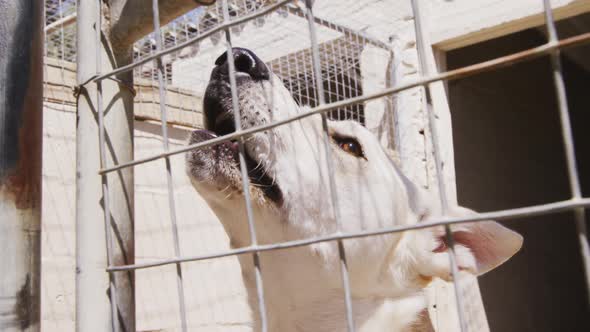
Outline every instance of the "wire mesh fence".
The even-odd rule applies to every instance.
[[[133,161],[102,165],[98,177],[132,167],[146,167],[147,163],[163,160],[165,167],[166,204],[157,208],[169,211],[161,218],[171,223],[163,228],[171,230],[168,257],[146,257],[133,264],[109,264],[105,272],[113,274],[169,266],[174,268],[177,305],[173,308],[178,314],[180,331],[191,330],[187,293],[197,293],[186,282],[187,263],[240,255],[251,254],[256,271],[258,316],[263,332],[268,329],[263,290],[264,266],[259,265],[259,253],[325,242],[338,242],[348,330],[355,331],[354,313],[348,280],[346,258],[343,242],[349,239],[374,236],[444,225],[452,244],[451,224],[493,219],[502,220],[574,210],[587,282],[590,256],[585,228],[585,210],[590,204],[590,198],[583,197],[581,193],[559,55],[559,50],[589,42],[589,33],[559,40],[555,31],[555,24],[549,1],[545,0],[545,21],[549,37],[547,43],[539,47],[459,69],[437,74],[428,63],[428,45],[420,12],[420,0],[405,1],[405,25],[392,24],[391,5],[378,2],[368,5],[317,4],[314,8],[311,1],[296,1],[224,0],[207,7],[200,7],[161,27],[158,16],[158,2],[154,0],[154,32],[136,42],[133,48],[133,62],[108,73],[97,67],[96,74],[87,84],[96,84],[124,72],[133,72],[135,95],[135,115],[137,119],[160,121],[161,150],[153,148],[150,153],[136,155]],[[386,109],[393,110],[394,96],[411,89],[423,92],[425,103],[431,103],[432,83],[462,78],[545,55],[551,56],[572,197],[568,200],[513,209],[482,213],[476,217],[456,218],[449,217],[421,224],[334,234],[279,243],[261,244],[256,241],[255,221],[251,211],[243,144],[240,151],[248,227],[253,241],[246,247],[187,255],[182,249],[179,226],[186,215],[180,212],[175,178],[178,170],[171,160],[184,153],[232,140],[242,141],[246,136],[318,114],[330,120],[352,119],[367,125],[367,103],[381,99]],[[287,119],[242,130],[237,115],[235,132],[205,142],[184,146],[169,132],[171,124],[202,128],[202,99],[214,59],[222,52],[231,53],[234,46],[251,47],[282,80],[298,104],[311,106],[310,110]],[[46,71],[55,71],[55,75],[46,74],[46,88],[54,93],[45,95],[46,106],[72,110],[75,101],[67,92],[76,85],[71,73],[75,73],[76,2],[68,0],[46,0]],[[417,56],[417,70],[412,79],[399,82],[385,74],[386,85],[369,89],[361,71],[363,51],[371,46],[385,53],[387,67],[395,61],[396,34],[411,34]],[[446,196],[449,191],[442,168],[444,161],[440,154],[440,132],[448,129],[437,128],[436,113],[430,111],[426,138],[432,146],[432,157],[436,170],[436,182],[430,184],[441,196],[443,208],[454,199]],[[460,285],[455,285],[461,331],[474,330],[465,314]],[[234,98],[234,111],[239,113],[234,70],[230,64],[231,87]],[[106,154],[104,131],[108,128],[101,128],[100,150]],[[459,273],[451,251],[451,265],[454,276]],[[100,117],[104,111],[99,103],[97,110]],[[117,305],[115,299],[111,304],[115,313]],[[384,72],[392,72],[392,68],[382,68]],[[59,76],[58,82],[47,79]],[[102,194],[108,197],[108,186]],[[108,216],[104,225],[111,225]],[[112,283],[111,291],[118,286]],[[106,246],[113,246],[112,239]]]

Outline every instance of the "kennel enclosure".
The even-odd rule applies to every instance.
[[[436,190],[442,181],[448,202],[455,201],[455,155],[462,155],[451,131],[451,115],[457,123],[453,102],[454,86],[450,85],[451,108],[442,82],[497,69],[497,65],[542,55],[555,57],[559,48],[582,44],[588,39],[587,31],[558,39],[551,28],[548,41],[502,54],[488,62],[477,61],[472,68],[452,57],[451,50],[535,26],[553,25],[548,5],[544,10],[543,1],[523,1],[516,4],[504,1],[441,2],[435,1],[315,1],[312,14],[304,1],[232,1],[200,6],[181,17],[171,18],[198,5],[193,1],[178,1],[178,6],[159,6],[162,27],[133,44],[132,55],[112,57],[118,45],[105,46],[98,41],[108,36],[113,11],[121,10],[123,23],[141,27],[137,35],[159,28],[152,23],[153,1],[133,1],[128,9],[142,9],[137,18],[124,11],[115,0],[99,14],[98,1],[46,1],[45,119],[43,228],[44,234],[43,330],[71,330],[75,321],[80,329],[101,319],[104,329],[173,330],[247,330],[248,320],[235,262],[230,258],[208,260],[227,252],[227,240],[211,213],[189,185],[182,168],[181,154],[188,128],[201,127],[201,97],[215,56],[227,49],[226,30],[231,36],[232,45],[252,48],[262,57],[299,101],[335,119],[351,119],[362,122],[400,155],[404,172],[417,183]],[[576,189],[575,159],[570,145],[566,162],[572,175],[573,198],[512,205],[515,209],[490,212],[482,216],[504,218],[581,208],[589,205],[580,188]],[[459,327],[451,286],[440,283],[431,291],[431,316],[439,332]],[[474,279],[461,281],[465,329],[480,331],[488,329]],[[561,20],[590,10],[588,1],[551,1],[555,16]],[[82,272],[78,278],[78,289],[88,291],[74,297],[74,258],[77,254]],[[372,234],[343,234],[311,241],[346,241],[346,236],[363,236]],[[568,114],[563,91],[558,93],[562,115]],[[116,289],[116,303],[105,296],[105,288]],[[110,319],[115,311],[126,313],[119,324]],[[254,245],[246,249],[248,253],[274,248]],[[104,232],[111,221],[121,234]],[[77,96],[79,108],[77,134],[74,107]],[[76,179],[83,190],[77,198],[73,190]],[[317,43],[311,43],[310,26],[315,30]],[[76,177],[75,140],[80,173]],[[431,131],[429,116],[434,114],[435,131]],[[228,276],[221,287],[215,276]],[[559,62],[554,69],[559,88]],[[566,131],[566,148],[573,141]],[[445,72],[445,58],[453,62]],[[419,4],[420,16],[411,6]],[[78,231],[78,246],[72,243]],[[81,42],[75,47],[76,33]],[[378,233],[400,230],[374,230]],[[97,316],[89,318],[90,308]]]

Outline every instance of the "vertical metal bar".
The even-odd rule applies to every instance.
[[[560,57],[560,50],[558,48],[550,54],[553,77],[557,99],[562,132],[563,143],[567,166],[570,189],[573,199],[579,199],[582,197],[578,171],[576,161],[575,150],[568,105],[564,82]],[[584,208],[576,208],[574,212],[577,234],[581,253],[583,268],[585,273],[587,300],[590,305],[590,247],[587,234],[586,225],[586,213]],[[545,16],[545,21],[548,34],[549,43],[558,43],[558,38],[550,0],[543,0]]]
[[[65,82],[65,69],[63,64],[66,60],[65,35],[65,28],[62,24],[59,28],[60,38],[60,54],[58,57],[60,64],[60,77],[62,82]],[[59,10],[59,22],[63,22],[64,18],[63,14],[63,10]],[[62,9],[63,2],[62,0],[58,0],[58,8]],[[64,97],[61,102],[62,108],[66,109],[65,108],[66,102]]]
[[[352,88],[353,82],[351,75],[351,69],[349,65],[349,60],[353,60],[353,56],[350,55],[349,48],[347,45],[341,45],[344,43],[340,43],[339,49],[344,48],[344,54],[341,58],[341,63],[344,63],[344,66],[341,67],[341,71],[346,73],[346,82],[347,80],[349,98],[354,97],[353,86]],[[355,105],[350,105],[350,110],[347,112],[350,112],[350,119],[354,121],[354,113],[355,115],[354,109],[359,105],[357,104]],[[344,39],[346,42],[350,41],[352,44],[350,37],[345,35]],[[347,117],[345,114],[345,120]],[[346,92],[344,94],[346,97]]]
[[[251,242],[251,246],[257,246],[257,239],[251,202],[249,187],[249,180],[245,157],[244,138],[240,137],[238,141],[239,145],[239,159],[244,197],[246,205],[247,219]],[[238,101],[238,96],[237,85],[235,77],[235,67],[232,46],[230,29],[228,28],[225,33],[227,48],[227,55],[229,71],[229,76],[232,99],[232,105],[234,116],[236,132],[242,131],[241,123],[241,119]],[[264,295],[263,282],[261,271],[260,261],[258,252],[253,252],[253,261],[255,269],[255,277],[258,301],[259,309],[259,314],[262,332],[266,332],[268,328]],[[222,0],[222,6],[224,22],[230,22],[229,10],[227,0]]]
[[[313,74],[311,78],[308,75],[308,71],[312,70],[312,68],[308,68],[308,63],[305,59],[305,55],[302,55],[302,61],[301,59],[303,70],[304,68],[303,73],[304,78],[303,85],[299,88],[301,89],[305,88],[304,92],[303,92],[307,98],[308,102],[308,104],[313,106],[314,107],[318,105],[316,104],[315,104],[311,101],[315,101],[315,82],[313,78]],[[311,83],[314,88],[310,89],[305,86],[310,84]]]
[[[0,269],[2,269],[0,280],[0,331],[39,331],[40,325],[41,215],[42,112],[43,70],[43,1],[23,0],[0,0],[0,178]]]
[[[292,76],[293,73],[291,69],[291,60],[289,56],[287,56],[282,59],[279,60],[282,62],[284,61],[285,63],[283,68],[285,68],[287,73],[286,77],[288,78],[287,85],[288,83],[288,88],[291,94],[294,94],[293,79],[292,80],[293,74]]]
[[[311,54],[312,59],[312,63],[310,66],[310,73],[309,77],[311,78],[311,83],[314,88],[309,90],[313,93],[313,98],[314,104],[309,103],[315,107],[319,105],[319,96],[318,98],[319,93],[317,88],[316,77],[314,73],[313,56],[313,54]],[[311,99],[311,93],[310,95],[310,101]],[[307,71],[306,73],[306,78],[307,76]]]
[[[92,86],[81,89],[77,112],[78,118],[76,141],[77,167],[76,224],[76,331],[83,331],[89,328],[99,331],[115,331],[111,302],[104,295],[105,289],[115,289],[110,287],[111,281],[104,272],[103,267],[110,265],[104,242],[108,225],[108,216],[100,215],[99,211],[107,212],[105,202],[101,192],[104,181],[94,172],[101,164],[101,156],[94,153],[86,153],[87,147],[99,145],[97,136],[99,131],[96,121],[97,111],[95,106],[98,102],[100,85],[96,85],[95,92],[91,93]],[[99,47],[100,1],[90,1],[80,1],[77,15],[79,22],[77,28],[78,40],[77,81],[81,84],[97,73],[99,59],[97,56]],[[102,206],[95,203],[102,200]],[[91,214],[99,217],[91,218]],[[112,299],[117,298],[111,293]],[[97,36],[89,39],[88,36]]]
[[[61,41],[60,46],[60,54],[57,58],[61,58],[61,62],[65,60],[65,55],[64,30],[62,27],[60,30],[60,37]],[[58,3],[59,19],[57,20],[62,21],[63,19],[63,10],[62,6],[63,4],[61,0],[59,0]],[[63,72],[63,67],[62,70]]]
[[[305,0],[306,12],[310,34],[313,70],[315,78],[318,95],[318,105],[325,104],[325,100],[317,39],[314,16],[312,8],[313,4],[311,0]],[[342,240],[337,241],[340,260],[341,275],[344,291],[347,322],[347,330],[350,332],[355,332],[349,277],[344,245]],[[322,112],[322,125],[324,133],[324,141],[326,154],[326,158],[329,176],[329,184],[331,199],[334,209],[333,213],[339,226],[339,232],[341,231],[340,222],[340,212],[338,208],[335,182],[333,175],[333,166],[331,157],[330,142],[330,138],[328,133],[327,118],[326,114]]]
[[[437,120],[431,105],[430,85],[428,84],[424,86],[425,102],[424,108],[428,113],[429,123],[432,139],[434,154],[439,195],[441,202],[442,214],[446,215],[449,206],[445,182],[442,170],[442,159],[440,153],[438,127],[436,123]],[[445,235],[449,250],[449,258],[456,302],[460,328],[462,332],[468,332],[464,312],[464,308],[459,286],[458,279],[459,274],[454,245],[454,241],[450,225],[445,225]],[[424,18],[421,16],[419,0],[412,0],[411,3],[414,16],[414,20],[419,66],[419,71],[421,76],[429,76],[429,70],[426,61],[426,49],[427,45],[425,44],[421,21]]]
[[[335,92],[336,98],[335,96],[334,101],[345,100],[346,98],[344,93],[340,94],[339,69],[337,68],[336,68],[333,75],[333,79],[335,88]],[[334,64],[337,64],[339,59],[336,55],[336,50],[334,44],[336,43],[330,43],[331,50],[332,56],[332,60]]]
[[[292,76],[288,79],[295,80],[295,90],[291,92],[295,99],[301,101],[302,95],[303,95],[301,91],[301,80],[299,75],[302,73],[300,65],[300,57],[302,57],[295,54],[292,56],[294,61],[295,71],[294,76]]]
[[[164,73],[164,65],[161,57],[158,57],[155,62],[157,73],[159,92],[159,105],[161,117],[161,124],[163,147],[164,151],[169,151],[167,120],[166,97]],[[165,157],[168,197],[174,247],[174,252],[176,257],[180,257],[180,253],[179,238],[175,205],[173,181],[172,175],[170,157]],[[187,332],[187,325],[182,268],[180,263],[176,263],[177,281],[177,286],[181,323],[181,331]],[[156,43],[156,51],[163,50],[163,45],[160,24],[158,0],[152,0],[152,6],[154,31]]]
[[[368,45],[367,41],[362,37],[358,34],[355,34],[354,48],[352,54],[353,52],[353,66],[354,74],[355,90],[354,88],[355,93],[354,97],[361,95],[363,94],[359,92],[359,84],[362,90],[362,77],[359,77],[357,70],[357,65],[360,69],[360,54],[364,45]],[[361,115],[361,107],[365,104],[357,104],[355,108],[358,122],[364,124],[364,107],[363,112]],[[357,46],[360,49],[356,49]]]
[[[130,55],[112,52],[102,33],[102,20],[101,15],[103,0],[81,0],[78,7],[77,52],[77,62],[78,99],[76,145],[77,171],[76,220],[76,262],[77,266],[76,283],[76,330],[81,331],[135,331],[134,271],[128,271],[123,274],[107,274],[104,269],[110,265],[134,262],[133,199],[133,169],[127,169],[105,176],[98,176],[98,170],[110,164],[133,159],[133,97],[131,91],[123,85],[110,80],[95,84],[87,83],[91,77],[105,70],[111,70],[119,64],[130,61]],[[131,72],[116,78],[130,84]],[[95,153],[98,145],[99,153]]]

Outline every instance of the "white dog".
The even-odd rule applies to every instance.
[[[250,182],[250,192],[258,242],[268,244],[333,234],[339,231],[347,233],[392,226],[411,225],[439,215],[437,201],[421,191],[404,176],[380,146],[378,140],[360,124],[352,121],[328,122],[330,152],[333,174],[328,171],[321,116],[315,115],[302,120],[251,135],[245,141],[246,161]],[[356,331],[430,331],[431,327],[425,310],[426,304],[422,291],[434,277],[450,279],[449,259],[443,231],[439,229],[427,229],[372,237],[345,240],[344,245],[349,268],[353,312]],[[337,244],[332,241],[301,247],[260,253],[267,313],[270,331],[346,331],[345,305]],[[215,146],[190,152],[187,156],[187,171],[195,188],[208,203],[223,224],[234,248],[248,246],[250,242],[238,155],[238,142],[226,142]],[[247,128],[283,119],[305,111],[293,99],[282,83],[255,54],[247,49],[233,49],[242,127]],[[482,274],[501,264],[520,249],[522,236],[492,221],[453,226],[458,268],[477,274]],[[206,130],[192,132],[191,144],[235,131],[227,59],[224,54],[217,59],[204,100]],[[251,255],[241,255],[239,258],[254,317],[258,308],[253,263]],[[451,212],[457,216],[474,213],[467,209],[456,207]],[[336,202],[331,200],[329,177],[334,178]],[[259,321],[254,328],[259,331]]]

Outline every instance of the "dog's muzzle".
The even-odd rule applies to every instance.
[[[225,52],[216,59],[214,68],[211,74],[210,81],[207,87],[204,98],[204,118],[205,126],[219,135],[223,135],[235,131],[233,116],[231,90],[229,80],[229,64],[227,60],[227,52]],[[270,72],[264,62],[251,51],[243,48],[233,48],[232,52],[235,71],[236,82],[238,87],[249,82],[253,82],[268,81],[270,77]]]
[[[205,130],[193,132],[189,143],[194,144],[214,137],[226,135],[235,132],[235,122],[229,78],[229,67],[227,53],[223,52],[216,60],[205,94],[203,108]],[[237,87],[239,91],[249,84],[269,80],[271,74],[264,62],[251,51],[243,48],[233,48],[232,51]],[[263,166],[253,158],[246,151],[245,158],[246,165],[251,183],[261,189],[269,199],[280,205],[282,201],[282,193],[273,178],[269,176]],[[224,160],[230,160],[235,164],[239,166],[237,141],[221,143],[208,150],[220,163]],[[201,155],[196,158],[205,157]]]

